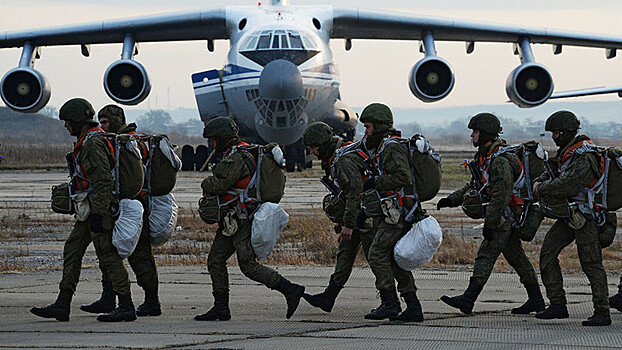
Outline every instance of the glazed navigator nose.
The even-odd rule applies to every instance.
[[[303,85],[301,73],[296,66],[292,62],[280,59],[270,62],[264,68],[261,74],[259,84],[259,91],[261,96],[266,99],[275,100],[288,100],[298,98],[303,95]]]

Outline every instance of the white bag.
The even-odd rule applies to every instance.
[[[112,235],[112,243],[117,249],[119,256],[123,259],[132,254],[139,240],[142,228],[143,205],[138,200],[122,199],[119,204],[120,213],[118,218],[115,223]]]
[[[430,216],[414,224],[410,231],[398,241],[394,248],[394,258],[399,267],[410,272],[417,267],[423,265],[431,260],[433,256],[437,251],[442,241],[442,229],[434,217]]]
[[[260,205],[260,206],[254,215],[252,224],[251,243],[256,256],[258,260],[265,259],[271,251],[279,237],[283,229],[288,222],[289,216],[278,204],[267,202]]]
[[[150,232],[150,243],[155,246],[161,245],[167,242],[170,238],[176,227],[178,210],[178,206],[173,195],[169,193],[161,196],[150,196],[149,228]]]

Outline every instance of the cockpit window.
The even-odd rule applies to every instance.
[[[268,34],[262,34],[259,38],[258,44],[257,45],[257,49],[269,49],[272,37],[272,33]],[[251,46],[250,50],[254,49]]]
[[[295,30],[280,30],[267,30],[251,33],[240,46],[240,53],[251,60],[263,66],[274,60],[281,59],[289,60],[298,66],[319,53],[319,46],[313,38],[307,36],[304,32],[300,32]]]

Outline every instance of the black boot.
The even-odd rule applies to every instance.
[[[539,288],[539,286],[536,282],[535,284],[529,284],[525,285],[526,291],[527,289],[528,299],[522,306],[512,309],[511,312],[513,314],[529,314],[532,312],[539,312],[545,310],[545,303]]]
[[[565,304],[550,304],[549,307],[544,310],[537,313],[535,317],[539,319],[561,319],[570,318]]]
[[[60,289],[59,294],[56,301],[52,304],[48,306],[40,308],[38,307],[33,307],[30,312],[40,317],[47,318],[54,318],[59,321],[68,321],[70,312],[70,306],[73,294],[73,291],[68,289]]]
[[[225,291],[219,292],[215,291],[213,292],[214,300],[214,306],[210,310],[203,314],[195,316],[194,319],[198,321],[210,321],[217,320],[226,321],[231,319],[231,316],[229,306],[229,292]]]
[[[611,308],[614,308],[621,312],[622,312],[622,292],[618,292],[618,293],[610,297],[609,298],[609,303]]]
[[[123,295],[119,294],[118,296],[119,302],[119,306],[114,310],[107,314],[101,315],[97,317],[97,320],[103,322],[113,322],[128,321],[132,321],[136,320],[136,311],[133,304],[130,294]]]
[[[139,306],[136,310],[136,316],[157,316],[161,315],[161,305],[159,301],[158,292],[157,286],[155,289],[147,288],[144,289],[145,295],[145,299],[144,303]]]
[[[607,326],[611,325],[612,321],[611,320],[610,315],[603,315],[595,312],[594,314],[585,321],[581,322],[583,326]]]
[[[452,307],[460,309],[460,311],[466,314],[471,314],[473,309],[474,303],[478,296],[482,292],[483,287],[476,283],[472,277],[466,291],[463,294],[458,296],[452,297],[445,295],[440,298],[441,301]]]
[[[415,322],[422,322],[424,319],[420,302],[415,292],[404,293],[403,297],[408,307],[398,316],[388,318],[392,321]]]
[[[280,292],[285,296],[287,303],[287,308],[286,317],[287,319],[291,318],[294,313],[295,312],[304,293],[305,287],[300,285],[291,283],[290,281],[283,277],[282,276],[277,285],[274,289]]]
[[[336,284],[330,281],[324,292],[318,294],[312,295],[305,293],[303,294],[303,298],[311,305],[320,309],[326,312],[331,312],[335,302],[336,298],[343,287]]]
[[[100,299],[88,305],[84,305],[80,306],[80,310],[91,313],[99,314],[106,313],[110,312],[116,308],[116,296],[113,290],[112,283],[108,282],[102,282],[102,293]]]
[[[380,320],[384,319],[398,316],[401,311],[401,307],[399,302],[395,288],[387,290],[379,290],[381,301],[380,306],[364,316],[365,319]]]

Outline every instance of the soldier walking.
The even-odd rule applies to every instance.
[[[82,98],[75,98],[68,101],[60,108],[59,115],[60,119],[65,121],[65,126],[71,135],[76,137],[77,141],[71,154],[74,170],[71,180],[72,193],[77,194],[76,198],[81,198],[82,202],[75,204],[79,208],[87,208],[76,213],[77,221],[64,246],[63,260],[63,271],[58,298],[53,304],[45,307],[35,307],[30,310],[35,315],[46,318],[54,318],[60,321],[69,321],[70,304],[79,280],[83,256],[89,244],[93,242],[100,265],[112,284],[112,290],[119,298],[119,306],[107,314],[98,316],[97,320],[105,322],[132,321],[137,319],[131,297],[129,276],[125,266],[116,249],[112,244],[112,233],[114,221],[110,214],[110,206],[114,198],[114,183],[111,170],[114,166],[112,145],[102,136],[104,132],[93,119],[95,113],[90,103]]]
[[[292,283],[276,271],[257,262],[255,253],[251,244],[251,231],[252,219],[250,215],[258,204],[253,202],[239,203],[239,201],[233,201],[224,216],[218,223],[218,228],[208,256],[208,269],[212,283],[214,306],[204,314],[194,316],[197,321],[229,320],[231,316],[229,306],[229,283],[226,262],[235,252],[242,273],[249,278],[280,292],[285,296],[287,303],[286,319],[291,318],[298,306],[305,288],[300,285]],[[222,203],[230,201],[238,194],[247,188],[255,169],[250,166],[248,159],[253,156],[237,147],[249,146],[239,138],[238,127],[232,119],[225,117],[216,117],[206,124],[203,135],[218,152],[223,152],[223,160],[213,167],[213,175],[204,179],[201,185],[204,196],[219,196]],[[255,160],[251,161],[252,167],[256,167]]]
[[[558,178],[546,173],[537,179],[533,186],[534,194],[540,197],[545,215],[558,219],[546,234],[540,253],[540,267],[542,278],[550,304],[547,309],[536,314],[537,319],[559,319],[568,318],[567,304],[558,257],[563,249],[575,240],[581,266],[590,283],[595,313],[581,324],[585,326],[606,326],[611,324],[607,277],[602,262],[602,255],[596,222],[600,214],[588,198],[588,191],[598,180],[604,170],[604,159],[594,151],[594,144],[586,135],[578,135],[580,121],[571,111],[557,111],[546,120],[545,130],[552,132],[552,139],[559,148],[554,159],[557,166]],[[553,207],[546,204],[550,201],[555,201],[555,207],[564,209],[564,218],[553,214],[558,210],[548,210]],[[575,204],[571,207],[569,201]]]
[[[145,302],[136,308],[136,316],[161,316],[161,307],[158,295],[158,278],[157,269],[150,242],[149,211],[149,196],[147,192],[142,190],[138,198],[144,209],[142,230],[137,244],[132,254],[128,257],[128,261],[136,276],[138,285],[145,291]],[[135,123],[127,125],[123,109],[115,105],[107,105],[98,112],[98,118],[102,129],[106,132],[118,134],[124,134],[139,135],[136,131],[137,127]],[[116,307],[116,298],[110,281],[102,269],[102,293],[100,299],[88,305],[79,306],[81,310],[92,313],[108,313]],[[146,163],[149,152],[148,145],[143,141],[138,141],[144,163]]]
[[[365,146],[371,152],[378,175],[371,177],[364,183],[363,191],[373,190],[379,191],[382,197],[397,196],[401,207],[395,207],[386,211],[391,212],[390,216],[373,217],[373,226],[376,231],[369,250],[368,261],[376,279],[375,283],[380,295],[381,301],[380,306],[365,315],[365,319],[379,320],[384,319],[422,322],[423,318],[421,305],[416,293],[414,278],[411,272],[401,269],[394,260],[393,251],[396,242],[409,230],[412,225],[406,222],[404,214],[409,212],[414,204],[414,199],[408,153],[405,147],[398,142],[393,142],[392,138],[398,136],[399,132],[393,128],[393,115],[388,106],[378,103],[373,103],[365,108],[361,114],[360,121],[365,125]],[[395,280],[402,286],[401,293],[408,307],[400,314],[401,308],[395,286]],[[366,218],[362,212],[357,218],[357,226],[362,227]],[[426,216],[419,206],[416,213],[417,219]]]
[[[498,136],[502,129],[499,120],[495,115],[488,113],[480,113],[471,118],[467,127],[473,131],[470,136],[473,146],[479,148],[474,157],[475,165],[481,173],[481,179],[476,179],[474,175],[468,184],[444,198],[440,199],[437,204],[437,210],[446,207],[461,206],[472,190],[479,200],[475,205],[471,205],[464,213],[475,212],[474,218],[484,217],[483,235],[484,239],[479,248],[468,287],[462,295],[451,297],[445,295],[440,298],[443,302],[467,314],[471,313],[475,302],[491,274],[498,257],[502,254],[517,273],[528,294],[528,299],[522,306],[512,309],[511,314],[527,314],[544,310],[545,306],[535,271],[523,250],[517,230],[512,230],[510,216],[517,215],[520,209],[513,194],[513,185],[519,178],[522,166],[517,156],[510,152],[496,153],[508,144]],[[482,196],[489,200],[489,204],[484,208]]]

